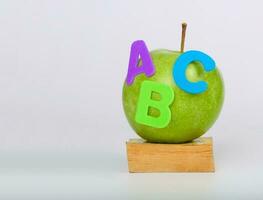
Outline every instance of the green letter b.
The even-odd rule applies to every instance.
[[[166,127],[169,123],[171,119],[171,112],[169,107],[172,103],[174,99],[174,94],[173,89],[169,86],[164,84],[146,80],[142,83],[138,100],[136,113],[135,117],[135,121],[138,123],[145,125],[151,126],[157,128],[162,128]],[[159,114],[160,113],[158,117],[150,116],[149,113],[149,108],[152,107],[159,110]],[[160,100],[153,100],[152,98],[152,94],[153,92],[157,93],[161,96]]]

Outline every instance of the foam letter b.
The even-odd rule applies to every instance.
[[[171,119],[171,112],[169,107],[172,103],[174,99],[174,94],[173,89],[169,86],[164,84],[151,81],[144,81],[141,86],[137,107],[135,119],[137,123],[157,128],[162,128],[166,127],[169,123]],[[150,116],[149,113],[149,108],[152,107],[159,110],[159,114],[160,113],[158,117]],[[152,94],[153,92],[157,93],[161,96],[160,100],[153,100],[152,98]]]

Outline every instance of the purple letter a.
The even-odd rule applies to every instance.
[[[126,80],[127,85],[131,85],[138,74],[145,73],[146,76],[148,77],[152,76],[155,72],[155,69],[153,64],[148,50],[144,41],[140,40],[133,42],[131,48],[129,64],[128,68],[128,72]],[[141,59],[142,65],[140,66],[138,66],[139,60],[140,57]]]

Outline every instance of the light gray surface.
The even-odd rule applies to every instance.
[[[0,199],[223,199],[257,199],[263,195],[262,151],[263,125],[262,121],[263,105],[263,69],[262,62],[263,24],[262,1],[229,1],[225,0],[213,1],[145,1],[139,0],[125,1],[55,1],[0,1],[0,92]],[[180,24],[183,20],[188,22],[186,49],[196,49],[206,52],[215,59],[224,76],[226,88],[226,97],[224,107],[219,119],[207,135],[213,135],[216,166],[216,174],[179,174],[173,173],[157,174],[127,174],[125,141],[136,136],[128,125],[121,108],[121,87],[126,74],[131,42],[137,39],[145,40],[149,49],[164,48],[178,50],[180,43]]]

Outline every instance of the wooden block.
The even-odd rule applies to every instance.
[[[190,143],[178,144],[171,144],[149,143],[146,142],[142,139],[131,139],[126,143],[129,172],[214,172],[213,146],[211,137],[202,137],[204,138],[199,138]]]

